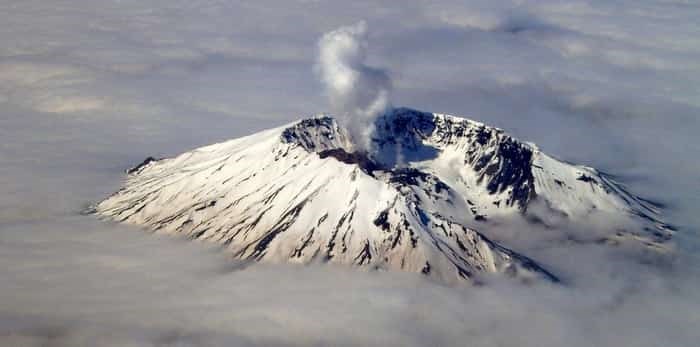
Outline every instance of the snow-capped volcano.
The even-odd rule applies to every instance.
[[[671,228],[660,221],[655,205],[630,194],[607,176],[591,168],[564,163],[542,153],[535,146],[518,141],[501,130],[462,118],[407,109],[396,109],[376,119],[371,153],[354,151],[347,132],[332,118],[323,115],[245,137],[196,149],[173,158],[157,160],[150,158],[130,171],[124,187],[94,208],[98,214],[118,221],[142,225],[159,232],[182,234],[194,239],[213,241],[222,244],[237,258],[247,260],[302,263],[327,262],[372,268],[420,272],[443,280],[472,279],[483,273],[502,273],[522,279],[542,278],[557,282],[557,277],[528,257],[488,238],[477,229],[498,216],[527,216],[533,202],[564,218],[583,221],[594,211],[605,211],[640,225],[639,230],[622,230],[602,241],[641,240],[649,247],[663,249],[661,243],[671,236]]]

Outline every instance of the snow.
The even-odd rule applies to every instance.
[[[329,116],[317,116],[241,138],[199,148],[172,158],[151,162],[129,175],[122,189],[97,205],[95,209],[99,215],[121,222],[142,225],[156,232],[185,235],[190,238],[222,244],[235,258],[276,263],[286,262],[299,263],[326,262],[366,268],[420,272],[447,282],[460,280],[477,281],[480,274],[501,273],[523,280],[539,278],[557,282],[557,277],[529,258],[489,239],[473,227],[495,216],[523,216],[532,202],[544,203],[554,211],[573,219],[584,220],[594,209],[653,225],[653,230],[666,236],[672,232],[658,218],[658,212],[594,169],[567,164],[541,153],[535,146],[517,141],[499,129],[454,116],[397,109],[377,120],[374,152],[352,155],[352,145],[346,132]],[[649,235],[637,231],[617,237],[649,240]],[[363,158],[377,168],[352,162]],[[332,149],[341,149],[324,157],[318,154]]]

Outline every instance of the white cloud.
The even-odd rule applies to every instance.
[[[663,1],[507,2],[496,4],[490,1],[392,2],[239,2],[164,0],[101,2],[82,0],[28,1],[0,3],[0,83],[0,344],[55,345],[237,345],[306,344],[368,345],[601,346],[693,345],[698,339],[698,236],[692,232],[700,224],[697,176],[700,79],[697,18],[700,10],[695,4]],[[680,226],[677,259],[656,268],[627,248],[618,253],[601,246],[579,247],[573,239],[561,245],[573,232],[586,233],[579,225],[539,232],[528,228],[488,231],[496,238],[507,238],[567,278],[566,287],[525,287],[497,281],[480,288],[446,288],[406,274],[353,273],[341,269],[254,267],[232,272],[233,264],[205,246],[158,238],[77,215],[83,206],[118,189],[123,169],[149,155],[170,156],[198,146],[250,133],[335,107],[321,97],[316,77],[308,70],[317,59],[317,39],[326,33],[364,18],[372,29],[371,50],[365,52],[366,31],[349,30],[345,55],[330,55],[331,66],[347,68],[334,76],[370,72],[370,91],[358,104],[363,111],[387,87],[385,72],[371,66],[389,66],[395,86],[391,102],[427,110],[466,115],[502,128],[562,158],[598,167],[619,176],[632,191],[665,203],[667,220]],[[348,92],[332,78],[328,86]]]

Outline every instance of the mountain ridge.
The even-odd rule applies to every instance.
[[[672,235],[672,228],[661,221],[658,210],[636,197],[595,169],[567,164],[545,155],[535,146],[516,140],[500,129],[459,117],[399,108],[377,118],[369,151],[356,151],[347,131],[332,117],[321,115],[241,138],[199,148],[169,159],[147,160],[130,172],[124,188],[97,205],[94,211],[99,215],[113,220],[146,226],[152,230],[221,243],[237,258],[257,261],[307,263],[318,261],[345,264],[366,268],[417,272],[446,281],[465,280],[476,282],[482,274],[498,273],[528,281],[538,277],[557,283],[559,278],[532,259],[486,237],[473,226],[487,222],[493,216],[525,215],[532,201],[542,202],[567,218],[583,219],[594,210],[608,211],[640,224],[641,228],[613,236],[614,243],[632,240],[648,242],[651,247],[663,251],[663,243]]]

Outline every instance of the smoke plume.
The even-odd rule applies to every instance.
[[[348,130],[355,146],[360,150],[369,150],[374,118],[386,111],[390,107],[389,96],[391,89],[391,81],[386,71],[366,64],[366,54],[368,46],[366,22],[362,21],[353,25],[341,27],[323,35],[319,42],[319,53],[316,71],[325,87],[332,110]]]

